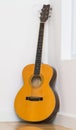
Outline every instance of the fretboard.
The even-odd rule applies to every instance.
[[[44,28],[44,23],[40,23],[39,35],[38,40],[37,50],[36,55],[35,66],[34,71],[34,75],[39,75],[40,73],[41,62],[42,56],[42,48],[43,42]]]

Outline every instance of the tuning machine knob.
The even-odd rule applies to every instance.
[[[50,11],[52,11],[52,7],[51,6]]]

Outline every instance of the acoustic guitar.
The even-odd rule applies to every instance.
[[[42,47],[43,43],[44,29],[45,23],[47,20],[48,19],[50,10],[53,10],[50,7],[50,5],[43,5],[43,8],[41,9],[40,18],[40,24],[39,33],[37,49],[36,56],[35,64],[32,64],[28,65],[24,68],[22,73],[24,84],[20,91],[18,93],[15,99],[14,105],[15,109],[16,112],[19,117],[24,120],[28,122],[38,123],[39,122],[46,121],[50,119],[52,121],[54,118],[59,109],[59,100],[58,96],[53,87],[55,83],[56,77],[57,74],[55,69],[47,64],[43,64],[41,61],[42,57]]]

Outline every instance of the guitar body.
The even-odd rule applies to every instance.
[[[15,110],[16,112],[19,117],[24,120],[30,122],[41,122],[49,119],[53,120],[53,119],[58,111],[59,109],[59,102],[58,97],[55,91],[54,92],[54,87],[52,86],[56,78],[56,74],[53,68],[46,64],[41,64],[41,68],[40,75],[35,77],[34,76],[33,74],[34,70],[34,66],[36,65],[32,64],[30,65],[29,65],[24,68],[22,73],[24,84],[20,91],[18,93],[15,99],[15,104],[14,102]]]
[[[42,51],[43,41],[44,31],[45,23],[47,20],[49,16],[49,11],[53,9],[49,7],[51,6],[49,5],[43,5],[43,8],[41,9],[40,18],[40,24],[38,40],[36,55],[35,64],[28,65],[24,68],[22,73],[24,84],[20,91],[18,93],[15,99],[15,103],[14,104],[15,110],[18,116],[22,119],[26,121],[36,123],[45,121],[50,119],[52,121],[54,118],[59,109],[59,100],[58,96],[53,87],[55,82],[56,76],[56,72],[53,68],[46,64],[42,64]]]

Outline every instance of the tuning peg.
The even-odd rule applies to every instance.
[[[42,12],[40,12],[40,15],[42,15]]]
[[[52,8],[49,9],[52,10]]]
[[[41,9],[42,12],[44,9]]]
[[[45,3],[43,6],[44,7],[46,7]]]
[[[49,14],[53,13],[51,12],[50,10]]]

